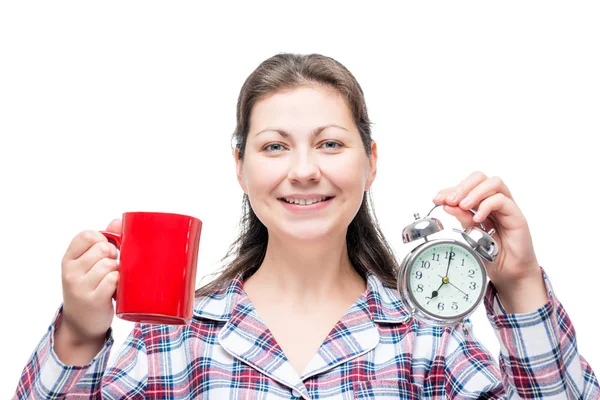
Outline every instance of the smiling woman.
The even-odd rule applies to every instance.
[[[528,227],[502,181],[477,172],[435,199],[466,225],[474,222],[459,211],[457,203],[468,195],[461,207],[474,207],[477,202],[484,218],[496,211],[503,213],[496,221],[503,252],[499,259],[508,263],[497,268],[489,265],[492,281],[486,291],[486,311],[501,343],[500,367],[473,335],[470,321],[459,327],[432,327],[413,318],[396,290],[397,261],[381,232],[370,203],[369,190],[377,173],[377,147],[372,138],[363,92],[351,73],[338,62],[321,55],[278,54],[261,63],[245,82],[239,95],[233,153],[238,182],[244,193],[240,235],[233,244],[216,279],[196,292],[193,322],[187,326],[136,324],[113,366],[107,368],[108,355],[113,342],[109,325],[102,325],[93,341],[76,330],[60,330],[62,319],[68,328],[76,318],[61,308],[25,369],[15,397],[57,398],[71,393],[93,398],[143,398],[157,396],[162,398],[335,399],[371,398],[376,399],[407,398],[465,399],[486,398],[599,398],[598,382],[588,363],[578,353],[573,326],[531,249]],[[55,341],[79,354],[61,353],[84,362],[70,363],[53,349]]]
[[[244,193],[240,235],[224,259],[226,267],[212,283],[198,290],[197,295],[208,295],[241,273],[251,277],[256,270],[267,271],[265,256],[272,253],[275,241],[281,242],[275,248],[287,254],[290,259],[304,260],[302,268],[289,266],[288,271],[303,271],[306,277],[319,274],[324,288],[323,263],[336,256],[336,262],[345,257],[346,269],[355,282],[339,282],[338,287],[364,287],[355,271],[364,277],[369,270],[388,286],[394,286],[396,279],[394,272],[399,266],[377,223],[368,191],[376,175],[377,147],[371,136],[371,127],[363,92],[352,74],[342,65],[333,59],[319,55],[280,54],[264,61],[247,79],[241,89],[237,109],[237,125],[232,137],[235,143],[233,151],[239,181]],[[287,206],[284,201],[299,203],[300,199],[323,198],[331,199],[309,206]],[[336,236],[338,245],[330,246],[323,243],[323,238]],[[281,279],[287,283],[298,281],[298,276]],[[304,257],[313,254],[313,263]],[[314,243],[320,243],[321,251],[317,251]]]

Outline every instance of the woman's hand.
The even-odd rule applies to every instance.
[[[526,219],[515,202],[507,186],[499,177],[488,177],[480,171],[476,171],[463,180],[459,185],[441,190],[433,200],[434,204],[443,206],[444,210],[458,219],[464,229],[483,222],[486,232],[493,228],[496,232],[493,237],[498,246],[498,254],[493,264],[484,260],[488,276],[496,288],[501,301],[508,313],[520,313],[533,311],[545,304],[548,300],[540,268],[533,247],[532,239]],[[470,210],[472,208],[478,211],[475,216]]]
[[[106,333],[111,326],[114,315],[114,307],[112,301],[119,278],[117,255],[117,249],[99,231],[89,230],[80,233],[73,238],[62,260],[63,315],[55,336],[55,349],[57,356],[67,365],[87,365],[103,346]],[[111,232],[121,233],[121,220],[116,219],[106,229]]]

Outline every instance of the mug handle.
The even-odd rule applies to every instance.
[[[116,246],[118,250],[120,250],[121,244],[121,234],[118,234],[106,231],[100,231],[100,233],[104,235],[108,240],[110,242]]]
[[[111,243],[116,246],[116,247],[120,252],[121,248],[121,242],[122,238],[121,234],[118,234],[106,231],[100,231],[100,233],[104,235],[110,243]],[[115,292],[112,297],[116,302],[116,289]]]

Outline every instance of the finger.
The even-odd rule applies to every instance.
[[[92,266],[88,272],[85,275],[81,281],[81,284],[89,291],[95,290],[106,276],[108,274],[115,271],[118,271],[119,262],[111,258],[102,258]]]
[[[476,171],[472,173],[447,194],[446,202],[451,205],[456,205],[471,191],[476,187],[487,180],[487,176],[480,171]]]
[[[480,221],[474,221],[474,213],[470,211],[466,211],[454,206],[444,205],[443,210],[456,217],[459,221],[463,230],[471,227],[476,225],[481,229]],[[497,229],[495,224],[495,220],[491,219],[484,219],[483,224],[483,228],[486,232],[493,228]]]
[[[86,252],[96,243],[101,242],[107,242],[107,238],[98,231],[91,230],[87,230],[81,232],[74,237],[66,251],[63,260],[75,260],[82,256]]]
[[[447,188],[441,190],[434,196],[433,201],[436,205],[445,204],[445,200],[447,192],[453,188]]]
[[[488,179],[478,185],[465,195],[458,204],[462,209],[467,210],[478,204],[485,199],[499,193],[512,200],[513,200],[512,196],[508,188],[501,178],[495,176]]]
[[[119,234],[122,232],[122,220],[120,219],[114,219],[108,226],[106,230],[106,231]]]
[[[501,193],[498,193],[483,200],[479,205],[477,212],[474,216],[473,220],[478,223],[485,220],[486,218],[490,217],[492,212],[499,217],[496,218],[500,220],[504,217],[514,216],[521,213],[516,203]]]
[[[120,275],[118,271],[114,271],[105,275],[96,288],[93,292],[93,295],[98,298],[103,298],[110,299],[114,294],[116,290],[118,283]]]
[[[116,259],[117,255],[117,250],[115,246],[111,243],[106,240],[95,243],[87,252],[86,252],[80,257],[75,261],[81,273],[87,273],[96,263],[105,258],[110,259]]]
[[[434,197],[433,202],[437,205],[444,204],[457,205],[462,198],[475,187],[487,179],[487,176],[480,171],[475,171],[462,181],[456,186],[447,188],[442,190]]]
[[[463,229],[465,229],[473,225],[474,225],[473,218],[473,212],[463,210],[458,207],[451,206],[447,205],[443,205],[443,210],[450,214],[458,219]]]
[[[433,199],[433,202],[437,205],[450,204],[449,200],[453,194],[456,194],[456,187],[449,187],[439,191]]]

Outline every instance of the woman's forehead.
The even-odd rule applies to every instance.
[[[255,103],[250,116],[250,128],[249,133],[253,135],[266,129],[279,129],[283,131],[292,133],[311,132],[319,127],[333,125],[352,130],[354,123],[350,110],[342,96],[335,90],[318,87],[300,87],[284,91],[280,91],[266,97]]]

